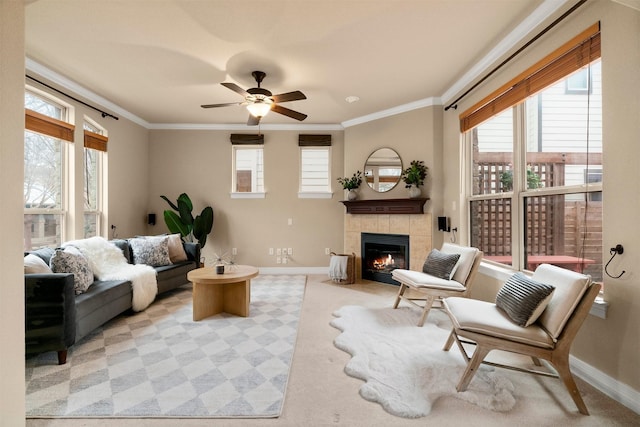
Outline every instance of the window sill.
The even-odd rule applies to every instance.
[[[503,282],[509,279],[516,271],[506,266],[501,266],[492,263],[482,262],[478,271],[480,273]],[[590,310],[589,314],[599,318],[606,319],[609,303],[604,300],[600,295],[595,300]]]
[[[263,199],[267,196],[265,192],[231,192],[229,196],[233,199]]]
[[[298,192],[298,198],[305,199],[331,199],[333,196],[333,192]]]

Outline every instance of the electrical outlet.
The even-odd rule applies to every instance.
[[[274,248],[269,248],[269,255],[274,255]]]
[[[277,248],[276,250],[276,254],[279,256],[282,255],[282,251],[281,248]]]
[[[237,248],[232,248],[232,255],[237,255]]]
[[[288,218],[288,224],[289,226],[293,225],[293,220],[292,218]]]
[[[325,248],[325,255],[330,255],[330,248]]]
[[[283,263],[282,262],[282,260],[280,256],[279,255],[276,259],[276,263],[279,264]]]
[[[283,264],[287,264],[288,262],[288,257],[284,256],[286,257],[283,257],[282,262]]]
[[[292,255],[292,248],[287,248],[287,253],[288,255]]]

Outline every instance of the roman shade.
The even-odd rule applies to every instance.
[[[232,145],[260,145],[264,144],[264,135],[262,134],[258,135],[254,134],[230,134],[230,140]]]
[[[331,135],[320,135],[300,134],[298,144],[300,147],[323,146],[331,146]]]
[[[74,134],[75,126],[71,124],[42,114],[29,109],[25,109],[25,129],[31,131],[70,142],[74,142]]]
[[[600,23],[594,24],[510,81],[461,114],[460,119],[460,126],[461,132],[465,132],[477,126],[497,114],[523,101],[530,96],[538,92],[586,66],[601,56]]]

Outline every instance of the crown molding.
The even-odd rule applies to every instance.
[[[190,124],[176,123],[159,123],[155,124],[149,124],[148,129],[157,130],[213,130],[236,131],[255,131],[259,129],[261,131],[341,131],[345,129],[339,124],[262,124],[258,126],[248,126],[245,124],[202,124],[194,123]]]
[[[387,117],[435,105],[442,105],[441,99],[437,97],[430,97],[388,109],[342,122],[342,126],[346,128]]]

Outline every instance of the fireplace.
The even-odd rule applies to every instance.
[[[400,284],[393,279],[391,273],[395,268],[409,269],[409,235],[369,233],[361,233],[362,278],[364,279],[398,285]]]

